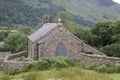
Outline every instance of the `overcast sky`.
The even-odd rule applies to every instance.
[[[116,2],[120,4],[120,0],[114,0],[112,1]]]

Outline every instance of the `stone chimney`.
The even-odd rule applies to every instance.
[[[52,17],[50,13],[46,13],[43,18],[44,22],[44,24],[47,23],[51,23],[52,21]]]

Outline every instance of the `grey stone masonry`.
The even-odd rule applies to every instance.
[[[6,57],[4,60],[3,65],[2,63],[3,70],[4,72],[8,72],[14,69],[21,69],[19,70],[23,69],[23,67],[29,64],[31,64],[35,61],[11,61],[11,59],[12,59],[23,56],[27,57],[27,52],[25,51],[23,51],[15,54],[11,54],[7,56]]]
[[[63,55],[67,55],[68,57],[72,57],[71,55],[79,53],[86,53],[96,55],[106,56],[105,54],[99,51],[88,45],[74,35],[66,29],[61,25],[57,23],[47,23],[42,26],[44,27],[42,27],[28,37],[28,57],[32,59],[38,59],[42,57],[54,57],[59,54],[56,53],[61,53],[60,55],[64,53],[67,53]],[[58,44],[62,44],[61,46]],[[59,45],[59,49],[58,47]]]
[[[80,53],[76,55],[72,55],[74,56],[72,57],[76,59],[76,61],[79,61],[88,65],[97,65],[104,64],[108,64],[114,67],[120,66],[120,58],[113,57],[109,57],[105,56],[93,55],[84,53]]]

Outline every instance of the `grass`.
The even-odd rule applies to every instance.
[[[108,74],[109,77],[113,79],[111,80],[120,80],[120,73],[115,73],[113,74]]]
[[[80,68],[76,67],[68,67],[70,68],[56,69],[44,71],[37,71],[33,72],[35,71],[32,72],[22,73],[18,75],[10,76],[6,75],[1,72],[0,73],[0,80],[111,80],[111,78],[105,74],[98,73],[94,71],[88,70],[84,70]],[[4,77],[8,76],[7,77],[7,78]]]

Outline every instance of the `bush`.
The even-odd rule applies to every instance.
[[[116,68],[116,72],[119,73],[120,73],[120,66],[117,66]]]
[[[116,68],[112,67],[108,67],[106,74],[107,73],[116,73]]]
[[[22,71],[18,69],[15,69],[11,70],[7,73],[10,75],[15,75],[21,73]]]
[[[96,71],[104,73],[115,73],[117,71],[115,70],[116,68],[108,66],[104,64],[101,65],[95,68]]]
[[[101,72],[106,72],[107,68],[108,67],[104,64],[102,65],[101,65],[95,68],[96,71]]]
[[[51,59],[47,58],[42,58],[40,59],[39,60],[39,61],[33,65],[33,70],[41,70],[39,71],[48,70],[51,66]]]
[[[51,67],[54,68],[60,68],[67,67],[75,65],[74,64],[70,58],[66,57],[59,57],[61,56],[54,58],[52,59],[52,63]]]
[[[108,45],[100,49],[100,50],[106,54],[108,56],[120,57],[120,43],[113,43],[115,44]]]
[[[23,72],[27,72],[31,70],[32,70],[33,66],[34,68],[33,64],[29,64],[25,66],[23,70]]]

